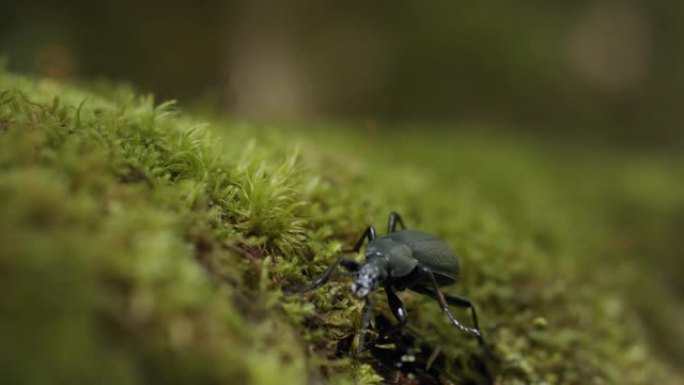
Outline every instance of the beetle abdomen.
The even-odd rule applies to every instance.
[[[410,248],[413,257],[421,264],[431,269],[440,285],[453,283],[458,279],[459,271],[459,261],[457,256],[446,242],[435,236],[435,235],[415,230],[406,230],[388,234],[387,237],[395,241],[406,245]]]

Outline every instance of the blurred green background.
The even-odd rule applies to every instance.
[[[679,123],[684,84],[684,3],[676,0],[630,1],[543,1],[437,2],[432,4],[410,1],[380,2],[356,1],[344,2],[300,0],[214,1],[145,1],[118,0],[16,1],[5,1],[0,19],[0,51],[9,55],[9,69],[65,79],[106,79],[130,82],[140,89],[188,103],[197,101],[236,115],[272,119],[311,119],[316,117],[367,120],[399,126],[405,123],[432,123],[443,130],[466,121],[472,127],[547,135],[554,138],[589,137],[616,143],[663,146],[682,145],[684,136]]]

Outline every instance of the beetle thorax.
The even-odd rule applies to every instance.
[[[369,293],[378,288],[381,283],[387,278],[387,267],[386,261],[382,258],[375,258],[368,261],[360,267],[358,273],[351,286],[352,293],[359,299],[365,298]]]

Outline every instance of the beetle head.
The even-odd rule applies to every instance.
[[[366,263],[359,269],[358,273],[351,286],[351,291],[358,299],[362,299],[368,296],[369,293],[378,288],[380,282],[384,280],[386,275],[386,271],[376,264],[372,263]]]

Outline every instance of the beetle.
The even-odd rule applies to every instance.
[[[464,297],[443,293],[440,287],[456,283],[459,277],[459,259],[447,243],[434,235],[416,230],[407,230],[399,213],[391,212],[388,218],[387,234],[379,237],[373,225],[368,226],[350,252],[358,253],[367,239],[368,244],[365,250],[365,260],[362,264],[342,256],[329,266],[321,276],[308,285],[294,292],[302,293],[317,289],[328,281],[337,267],[341,266],[355,275],[350,289],[356,298],[365,301],[361,327],[359,331],[359,339],[357,355],[363,347],[364,336],[370,319],[374,302],[371,294],[382,287],[386,294],[390,309],[402,329],[407,321],[407,313],[404,305],[395,292],[407,289],[431,297],[437,301],[442,311],[454,326],[467,333],[475,336],[481,346],[485,346],[483,335],[479,327],[477,314],[474,306],[470,300]],[[460,323],[449,310],[448,305],[471,310],[473,328]],[[397,226],[402,228],[397,232]]]

